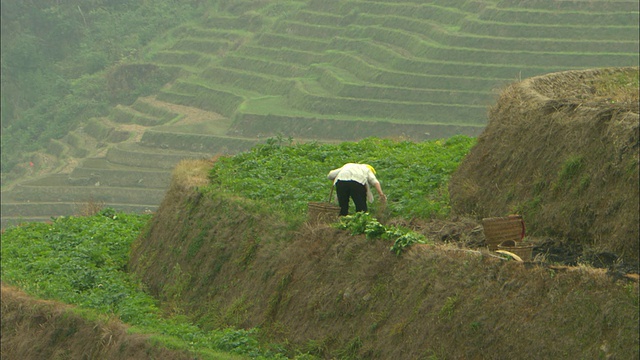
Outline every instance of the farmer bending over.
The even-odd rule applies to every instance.
[[[349,199],[352,198],[357,212],[367,212],[367,201],[372,202],[374,198],[369,187],[374,186],[378,193],[381,200],[385,203],[386,197],[381,188],[381,186],[375,175],[375,169],[371,166],[367,164],[347,163],[340,168],[331,170],[328,175],[328,179],[332,180],[336,188],[336,192],[340,208],[340,216],[348,215]]]

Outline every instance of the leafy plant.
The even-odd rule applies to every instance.
[[[345,230],[349,230],[352,235],[363,234],[365,233],[369,223],[373,220],[375,220],[369,213],[365,212],[358,212],[353,215],[349,215],[340,217],[338,221],[337,228]]]
[[[349,215],[341,217],[335,225],[338,229],[349,230],[352,235],[365,234],[367,238],[371,239],[376,238],[380,238],[393,241],[393,245],[389,249],[397,255],[400,255],[404,250],[414,244],[425,244],[429,241],[422,235],[406,228],[391,226],[387,227],[382,224],[370,214],[366,212],[359,212],[354,215]]]
[[[387,230],[385,226],[380,223],[377,219],[373,218],[366,224],[364,233],[365,233],[367,238],[371,239],[374,238],[379,237],[386,233]]]
[[[388,231],[385,235],[386,237],[395,238],[394,242],[390,249],[393,252],[397,255],[400,255],[404,250],[412,245],[417,244],[427,244],[427,239],[423,235],[412,231],[401,231],[396,230],[394,231]]]

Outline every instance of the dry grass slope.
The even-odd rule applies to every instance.
[[[147,336],[127,333],[127,326],[116,320],[104,318],[91,320],[75,312],[73,307],[51,301],[37,300],[27,295],[20,290],[3,284],[1,292],[2,296],[2,342],[1,351],[3,359],[39,360],[44,359],[98,359],[121,360],[146,359],[169,359],[182,360],[193,359],[189,354],[170,350],[154,345]]]
[[[457,213],[472,214],[478,218],[520,213],[524,216],[530,233],[538,235],[557,236],[585,245],[622,255],[637,264],[638,260],[639,189],[638,164],[639,139],[638,68],[615,68],[556,73],[524,80],[506,88],[498,101],[489,111],[489,122],[477,143],[452,177],[450,184],[452,206]]]

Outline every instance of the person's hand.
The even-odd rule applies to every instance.
[[[387,198],[385,194],[383,193],[384,194],[380,194],[380,197],[382,202],[386,202],[387,200]]]

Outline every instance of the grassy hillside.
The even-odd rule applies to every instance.
[[[60,218],[51,224],[38,223],[6,230],[2,236],[2,280],[20,286],[34,296],[70,302],[90,311],[72,311],[60,304],[35,302],[13,289],[3,288],[3,326],[22,325],[3,340],[3,354],[40,356],[57,351],[72,354],[88,350],[112,360],[136,350],[123,344],[136,344],[151,356],[184,356],[185,350],[202,358],[236,358],[219,351],[223,350],[253,358],[341,359],[400,358],[528,358],[534,352],[544,358],[581,357],[634,357],[638,355],[638,283],[585,263],[573,268],[539,259],[525,265],[480,249],[481,241],[468,248],[468,239],[478,236],[477,222],[465,220],[465,227],[451,225],[455,220],[443,215],[428,220],[406,211],[376,209],[386,230],[396,235],[421,234],[425,240],[392,252],[393,238],[372,236],[369,226],[362,232],[322,223],[304,222],[306,212],[296,205],[323,198],[324,178],[315,163],[327,165],[342,161],[345,148],[362,155],[386,154],[385,165],[377,164],[379,176],[394,205],[413,202],[427,208],[447,204],[442,189],[446,189],[448,174],[473,143],[468,137],[442,142],[419,143],[367,140],[334,146],[305,144],[294,146],[274,142],[239,156],[209,161],[184,161],[175,169],[172,184],[158,212],[146,224],[147,216],[118,213],[108,208],[89,218]],[[277,188],[292,187],[286,180],[274,181],[274,175],[290,164],[300,173],[309,172],[306,180],[292,185],[298,196],[273,198]],[[426,164],[445,158],[452,166],[417,167],[416,172],[407,172],[402,160],[423,152]],[[399,183],[415,183],[419,180],[441,179],[423,189],[422,197],[403,190]],[[120,332],[120,318],[136,333],[146,334],[129,340]],[[32,322],[24,313],[64,314]],[[96,321],[95,312],[113,317],[107,326],[100,315]],[[259,182],[275,184],[256,193]],[[251,178],[257,179],[249,186],[235,187]],[[113,336],[114,342],[104,343],[105,333]]]
[[[430,245],[413,245],[399,257],[389,250],[390,242],[357,235],[325,225],[310,225],[288,232],[278,216],[258,207],[252,201],[214,194],[201,196],[199,191],[174,189],[160,209],[148,234],[139,240],[133,252],[131,267],[149,286],[149,290],[207,328],[223,326],[260,327],[272,338],[319,357],[344,359],[487,358],[528,359],[533,352],[542,358],[637,356],[638,341],[637,283],[613,280],[602,271],[585,266],[559,272],[541,265],[524,266],[483,253],[460,249],[457,243],[447,245],[436,240]],[[437,227],[429,236],[435,240],[445,225]]]
[[[638,260],[624,250],[637,246],[637,236],[625,236],[638,213],[624,208],[637,202],[637,159],[629,149],[638,148],[637,67],[556,73],[529,79],[506,88],[492,112],[492,121],[479,139],[462,136],[426,142],[372,138],[339,144],[295,143],[290,139],[273,138],[241,154],[214,159],[182,161],[174,170],[172,181],[154,217],[120,213],[108,208],[91,217],[69,218],[7,229],[2,236],[2,279],[34,296],[76,305],[77,309],[56,302],[35,300],[3,284],[3,352],[19,358],[82,353],[116,359],[126,355],[216,358],[299,359],[530,358],[533,352],[542,358],[636,358],[638,354]],[[327,201],[327,171],[349,160],[374,164],[388,197],[388,204],[372,203],[371,213],[345,217],[335,223],[312,220],[306,206],[313,201]],[[515,207],[525,218],[528,234],[526,241],[534,245],[532,261],[522,262],[488,250],[478,217],[510,212],[518,202],[536,205]],[[564,129],[553,132],[572,142],[534,140],[525,148],[513,133],[542,122],[539,113]],[[589,225],[569,207],[602,209]],[[623,229],[617,236],[588,238],[594,230]],[[507,179],[523,172],[532,170],[532,185]],[[565,233],[567,220],[584,239]],[[503,194],[501,179],[518,186]],[[455,212],[468,211],[470,216],[451,215],[449,196]],[[609,136],[614,152],[599,144]],[[601,136],[569,136],[601,130]],[[609,179],[599,173],[603,168],[617,176]],[[541,163],[522,160],[533,153]],[[474,181],[488,181],[492,185],[472,186]],[[487,146],[503,146],[505,151],[487,150]],[[126,172],[118,172],[120,180],[127,183]],[[555,172],[551,158],[559,162]],[[541,222],[539,214],[551,214]]]
[[[234,359],[259,358],[282,359],[278,351],[258,342],[257,332],[238,329],[203,330],[177,314],[165,314],[158,308],[158,301],[143,290],[144,286],[126,270],[132,243],[144,228],[150,215],[125,214],[106,207],[93,216],[61,218],[52,223],[33,223],[27,226],[10,228],[2,235],[2,329],[3,333],[2,354],[8,358],[31,359],[58,358],[142,359],[193,359],[194,355],[204,359]]]

